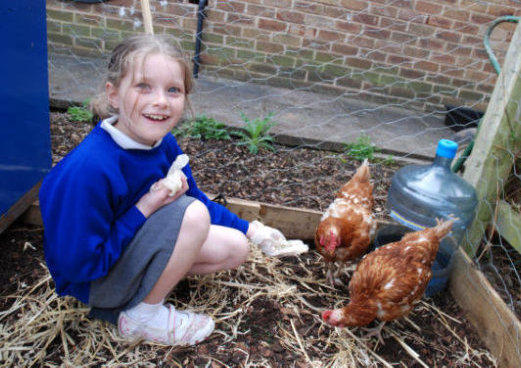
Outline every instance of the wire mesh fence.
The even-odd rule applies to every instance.
[[[432,157],[438,139],[454,134],[450,126],[475,124],[471,115],[483,111],[496,80],[496,74],[484,50],[483,41],[488,24],[499,14],[519,11],[513,5],[503,6],[498,2],[467,2],[463,10],[457,5],[405,1],[367,2],[356,1],[338,2],[331,1],[239,2],[210,1],[202,11],[193,1],[151,1],[155,33],[172,33],[194,57],[198,20],[203,23],[199,88],[194,96],[196,111],[207,113],[212,108],[212,117],[233,125],[243,125],[240,112],[255,117],[264,117],[271,113],[278,124],[272,129],[274,133],[341,143],[350,143],[367,134],[373,143],[385,152]],[[70,55],[69,63],[82,65],[87,81],[104,70],[95,62],[77,58],[82,55],[106,55],[117,42],[127,35],[143,30],[140,2],[127,0],[92,5],[58,1],[49,1],[49,47],[52,55]],[[69,98],[72,91],[68,79],[75,80],[75,85],[83,85],[84,96],[89,94],[84,87],[94,87],[75,72],[67,78],[70,68],[60,69],[62,57],[51,63],[57,69],[50,84],[60,90],[52,96]],[[505,21],[495,29],[491,38],[491,45],[501,63],[514,25]],[[331,134],[327,127],[334,128],[336,134]]]
[[[194,172],[202,189],[217,194],[291,206],[325,210],[335,193],[364,158],[371,159],[376,191],[376,215],[383,220],[389,219],[385,201],[390,178],[399,167],[413,163],[427,164],[432,160],[439,140],[446,137],[460,143],[460,155],[476,137],[478,125],[489,104],[494,88],[504,91],[484,44],[489,44],[502,67],[516,27],[514,17],[494,24],[500,16],[521,16],[521,1],[439,0],[342,0],[279,0],[210,1],[162,0],[150,2],[154,32],[171,34],[180,42],[190,58],[199,60],[196,87],[191,97],[195,118],[189,115],[176,132],[185,149],[193,158]],[[102,85],[108,52],[124,37],[144,31],[141,2],[137,0],[111,0],[92,4],[79,1],[47,0],[50,93],[53,106],[78,104],[95,95]],[[521,317],[521,257],[519,220],[521,211],[520,130],[519,108],[514,93],[507,115],[508,129],[497,134],[511,135],[508,145],[491,152],[476,146],[486,138],[476,141],[473,154],[493,155],[490,170],[497,170],[495,195],[481,198],[480,208],[486,207],[491,218],[482,224],[473,259],[514,314]],[[227,137],[233,129],[249,127],[267,126],[262,135],[275,137],[264,148],[252,140]],[[202,24],[200,50],[196,50],[198,23]],[[468,162],[464,162],[460,174],[465,176]]]

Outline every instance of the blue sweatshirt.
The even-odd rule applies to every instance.
[[[124,149],[115,142],[110,135],[98,124],[88,136],[66,157],[57,164],[44,179],[39,194],[40,204],[44,227],[44,248],[47,265],[56,285],[56,290],[59,295],[72,295],[88,305],[90,282],[106,275],[135,235],[146,219],[135,205],[148,190],[153,183],[166,176],[168,170],[174,160],[182,151],[172,134],[167,134],[159,145],[149,150],[131,149]],[[187,178],[189,189],[186,194],[203,202],[208,208],[212,223],[235,228],[246,234],[248,227],[248,222],[239,218],[224,207],[209,200],[205,194],[198,189],[188,164],[183,170]]]

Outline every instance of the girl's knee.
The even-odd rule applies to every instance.
[[[241,233],[240,234],[234,243],[233,256],[235,260],[234,264],[235,263],[234,267],[238,267],[238,266],[246,261],[248,257],[250,249],[249,243],[245,235]]]
[[[209,231],[210,223],[210,215],[208,210],[206,206],[200,200],[195,200],[186,208],[183,220],[182,226],[185,227],[197,229],[199,231],[203,231],[207,233]]]

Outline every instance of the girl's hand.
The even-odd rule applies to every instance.
[[[250,225],[247,232],[246,236],[255,244],[259,245],[261,248],[267,246],[284,243],[286,240],[285,236],[277,229],[267,226],[258,221],[253,221]]]
[[[164,179],[159,180],[153,184],[150,189],[136,204],[136,206],[141,213],[147,218],[160,208],[174,201],[182,195],[188,190],[188,185],[185,177],[181,178],[182,183],[182,187],[172,197],[170,194],[170,190],[162,183]]]
[[[295,256],[308,251],[309,247],[300,240],[286,240],[285,236],[277,229],[265,225],[257,221],[253,221],[249,226],[246,236],[251,240],[251,242],[259,247],[265,255],[275,257]]]

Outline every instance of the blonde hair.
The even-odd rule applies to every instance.
[[[109,82],[118,88],[122,80],[131,70],[136,60],[142,57],[157,53],[169,56],[177,61],[180,65],[183,72],[184,89],[186,98],[186,103],[191,111],[190,103],[188,96],[193,87],[193,83],[190,65],[177,42],[172,36],[166,35],[156,35],[142,34],[129,37],[116,46],[112,52],[108,65],[106,77],[102,85],[101,92],[91,100],[90,106],[92,111],[101,118],[106,118],[119,112],[109,104],[105,89],[105,83]]]

